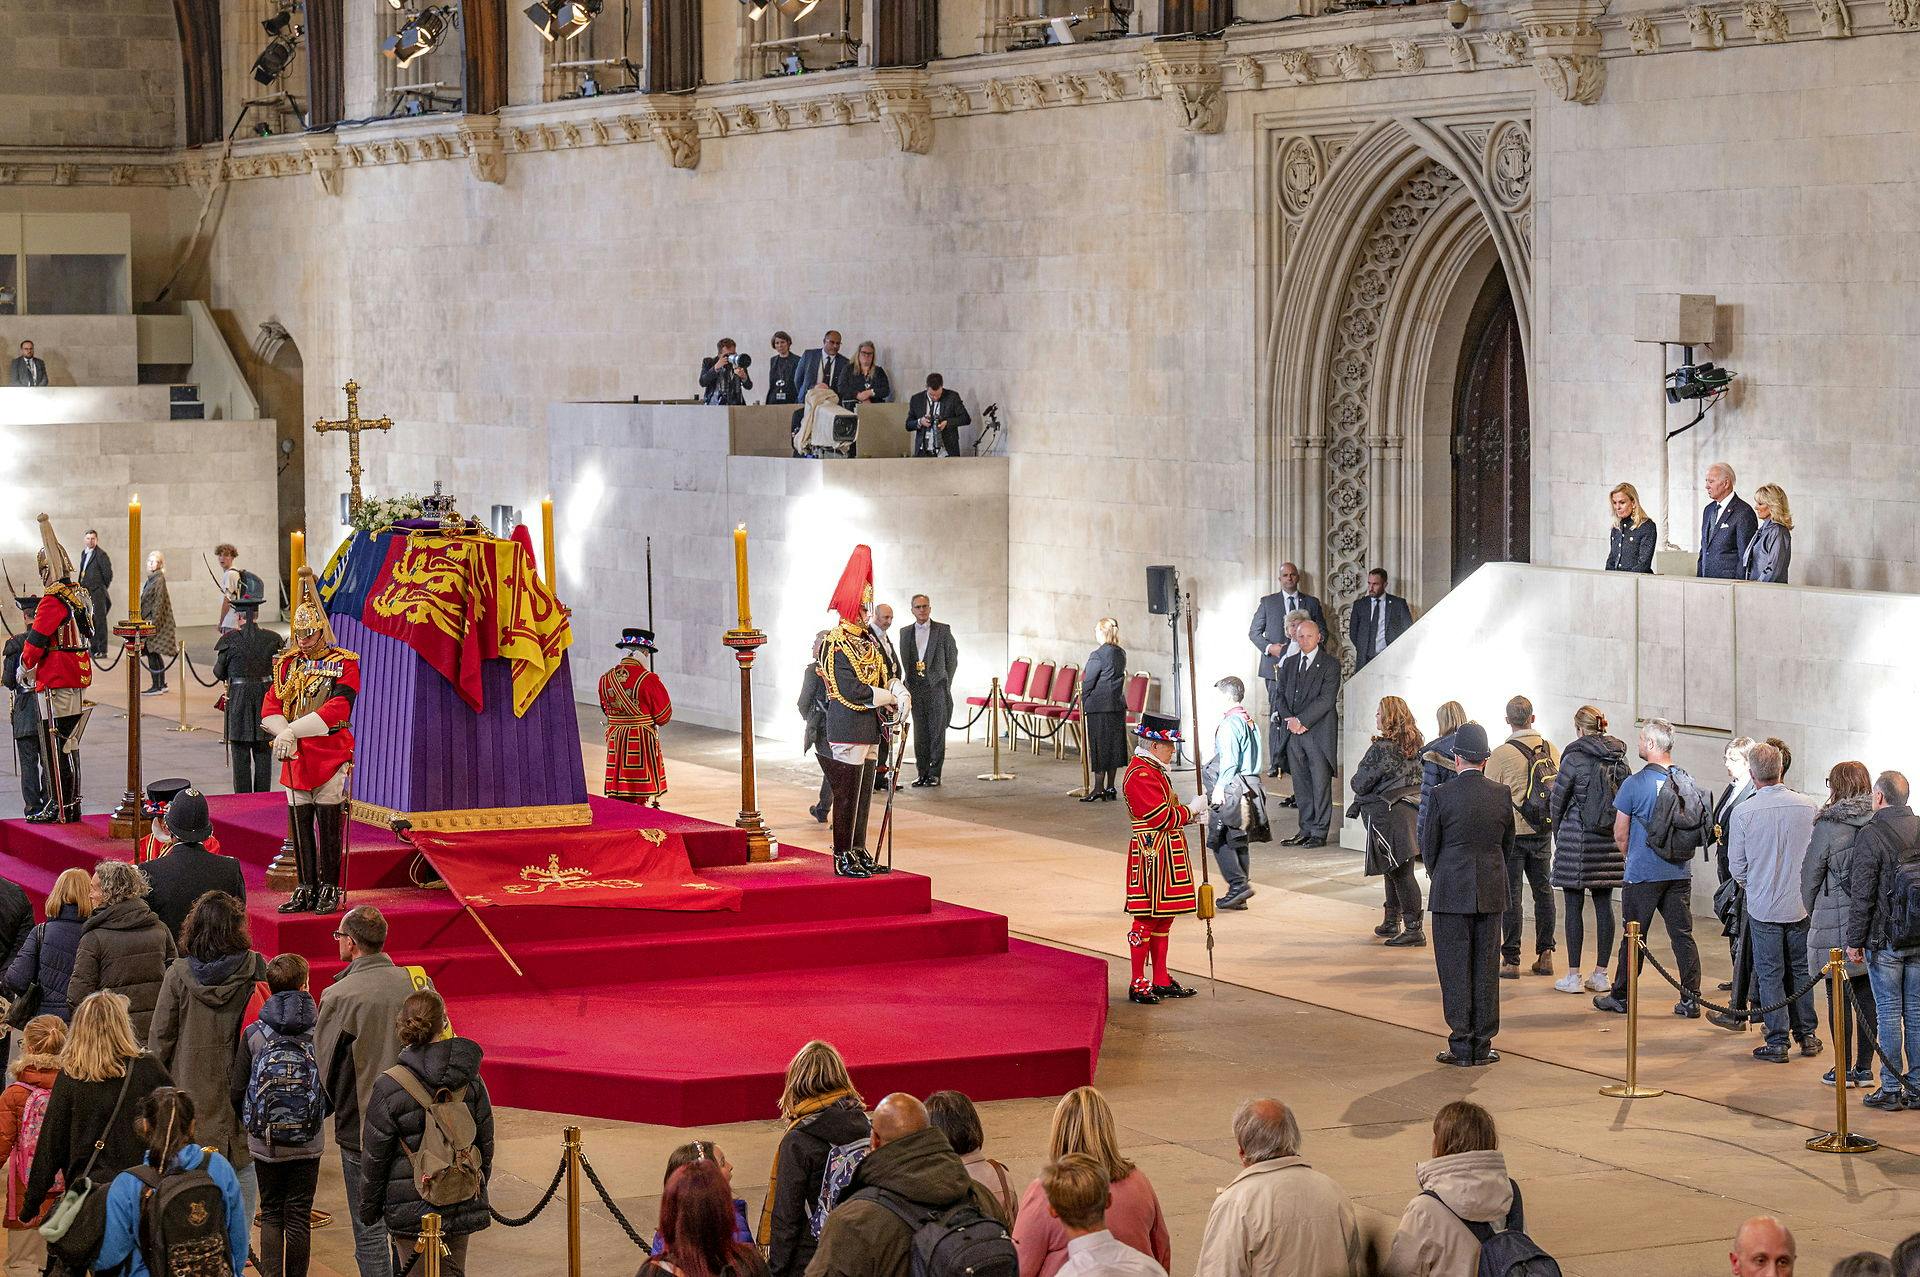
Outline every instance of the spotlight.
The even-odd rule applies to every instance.
[[[270,85],[282,76],[293,59],[296,49],[295,42],[284,34],[276,34],[256,59],[252,68],[253,78],[262,85]]]
[[[747,9],[748,16],[750,21],[757,22],[763,15],[773,0],[740,0],[741,4]]]
[[[604,0],[536,0],[524,12],[526,17],[537,26],[542,36],[550,42],[568,39],[586,29],[602,10]]]
[[[279,36],[285,32],[292,23],[293,13],[292,9],[284,9],[271,17],[262,21],[261,26],[271,36]]]
[[[797,21],[805,17],[816,7],[818,0],[775,0],[775,5],[781,12],[792,20]]]
[[[1715,401],[1726,392],[1735,373],[1707,361],[1697,365],[1683,365],[1667,375],[1666,397],[1669,403],[1676,405],[1688,400],[1704,400]]]
[[[383,43],[383,52],[399,66],[404,67],[438,47],[450,28],[452,20],[452,9],[446,5],[436,5],[425,10],[410,19],[397,34]]]

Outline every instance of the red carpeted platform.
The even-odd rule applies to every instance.
[[[488,924],[527,974],[517,978],[447,891],[413,886],[416,854],[383,829],[354,823],[349,884],[352,902],[378,905],[391,921],[390,951],[397,961],[425,966],[449,1001],[457,1028],[487,1049],[486,1077],[497,1103],[559,1113],[683,1125],[773,1117],[787,1059],[809,1038],[824,1037],[841,1047],[864,1094],[958,1088],[980,1100],[1056,1094],[1092,1080],[1107,1014],[1106,962],[1008,938],[1005,917],[935,901],[928,878],[902,872],[863,881],[835,878],[828,857],[789,846],[771,864],[749,865],[739,830],[661,811],[646,818],[682,833],[694,864],[705,876],[743,888],[740,912],[686,913],[525,906],[485,910]],[[276,914],[264,873],[284,834],[285,798],[277,794],[210,798],[217,837],[246,873],[255,946],[267,954],[297,950],[314,962],[317,991],[339,970],[331,917]],[[131,854],[126,844],[108,841],[103,816],[65,827],[0,821],[0,870],[39,901],[62,869]],[[596,825],[632,820],[632,806],[593,798]],[[545,860],[539,833],[527,834],[529,864]]]

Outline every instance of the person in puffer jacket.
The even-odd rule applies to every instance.
[[[86,920],[92,909],[92,878],[85,870],[70,868],[61,872],[45,902],[47,921],[34,926],[0,982],[7,996],[16,997],[37,982],[41,987],[40,1013],[58,1016],[64,1023],[72,1018],[68,990],[77,950]]]
[[[1851,907],[1851,870],[1855,839],[1872,818],[1871,777],[1863,763],[1849,760],[1835,764],[1827,776],[1828,802],[1817,815],[1801,874],[1802,900],[1810,915],[1807,966],[1810,976],[1823,976],[1833,948],[1845,949],[1845,930]],[[1872,1048],[1877,1022],[1877,1010],[1864,962],[1845,964],[1846,987],[1854,1002],[1851,1064],[1846,1063],[1847,1044],[1834,1037],[1836,1049],[1849,1086],[1864,1087],[1872,1083]],[[1826,1084],[1834,1085],[1835,1069],[1827,1070]]]
[[[309,1140],[298,1143],[282,1142],[248,1127],[245,1140],[258,1179],[261,1271],[269,1277],[307,1277],[311,1260],[312,1207],[318,1183],[326,1123],[322,1120]],[[245,1126],[256,1059],[273,1047],[277,1038],[292,1039],[313,1051],[318,1010],[309,990],[310,965],[302,955],[289,953],[276,956],[266,966],[268,994],[256,1019],[242,1031],[229,1078],[230,1102]],[[304,1100],[324,1117],[329,1108],[323,1086],[317,1080],[314,1089]],[[264,1095],[251,1095],[257,1111],[264,1115],[272,1111]]]
[[[368,1224],[384,1221],[398,1253],[396,1272],[403,1268],[417,1243],[424,1215],[437,1210],[448,1251],[440,1266],[441,1277],[465,1277],[469,1236],[491,1225],[486,1180],[490,1177],[494,1150],[494,1122],[489,1096],[479,1073],[483,1052],[477,1043],[461,1037],[440,1038],[448,1026],[445,1003],[430,987],[408,995],[397,1025],[402,1048],[397,1067],[410,1070],[430,1093],[465,1090],[464,1100],[476,1126],[474,1145],[480,1156],[482,1183],[478,1193],[465,1201],[433,1208],[416,1190],[410,1151],[417,1154],[430,1116],[395,1078],[383,1073],[373,1085],[364,1119],[360,1219]]]
[[[1477,1277],[1480,1243],[1463,1220],[1482,1222],[1497,1230],[1507,1226],[1519,1194],[1497,1145],[1497,1133],[1491,1113],[1471,1101],[1457,1101],[1444,1106],[1434,1119],[1433,1157],[1416,1166],[1416,1179],[1422,1193],[1411,1200],[1399,1224],[1383,1271],[1389,1277]]]
[[[127,997],[133,1033],[140,1042],[146,1040],[167,967],[179,955],[174,935],[143,900],[149,888],[144,872],[133,863],[101,860],[94,868],[92,886],[93,910],[87,919],[76,950],[67,999],[76,1006],[94,991],[108,990]]]
[[[1424,832],[1431,791],[1454,777],[1452,750],[1456,732],[1469,721],[1465,708],[1459,701],[1447,701],[1437,710],[1438,737],[1422,747],[1419,755],[1422,769],[1416,831],[1416,843]]]

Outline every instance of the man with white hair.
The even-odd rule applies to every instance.
[[[1356,1277],[1364,1271],[1363,1246],[1354,1210],[1345,1192],[1330,1177],[1313,1169],[1300,1154],[1301,1138],[1298,1122],[1288,1107],[1277,1099],[1261,1098],[1243,1102],[1234,1115],[1233,1129],[1243,1170],[1216,1198],[1209,1214],[1197,1268],[1198,1277]]]
[[[1726,462],[1715,462],[1706,469],[1705,486],[1709,501],[1702,518],[1697,573],[1702,578],[1738,579],[1742,576],[1742,560],[1758,526],[1758,518],[1752,507],[1734,491],[1735,474]]]
[[[1793,1277],[1797,1255],[1797,1245],[1791,1232],[1775,1217],[1758,1215],[1743,1222],[1735,1236],[1729,1256],[1731,1263],[1731,1277]]]
[[[1765,741],[1752,746],[1747,760],[1756,795],[1731,818],[1729,868],[1746,897],[1757,1001],[1775,1009],[1764,1016],[1766,1041],[1753,1052],[1755,1059],[1771,1063],[1787,1063],[1789,1032],[1807,1058],[1821,1053],[1812,988],[1807,988],[1789,1002],[1787,997],[1804,967],[1810,921],[1800,883],[1817,811],[1814,801],[1787,788],[1782,782],[1784,762],[1780,749]]]
[[[1643,938],[1656,912],[1663,920],[1676,958],[1681,985],[1698,993],[1701,976],[1700,956],[1692,933],[1691,892],[1691,861],[1677,864],[1664,859],[1648,842],[1648,829],[1660,791],[1668,781],[1675,730],[1669,722],[1658,718],[1645,720],[1639,730],[1639,755],[1647,764],[1621,785],[1615,797],[1614,841],[1626,858],[1622,909],[1624,923],[1638,923]],[[1625,1014],[1629,949],[1623,940],[1611,992],[1593,998],[1596,1009]],[[1701,1016],[1697,1000],[1683,996],[1674,1008],[1674,1014],[1688,1019]]]

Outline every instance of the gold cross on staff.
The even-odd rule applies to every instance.
[[[313,427],[318,433],[345,432],[348,438],[349,456],[348,472],[350,477],[349,517],[357,516],[362,506],[361,479],[363,471],[360,458],[360,433],[364,430],[389,430],[393,424],[391,418],[364,419],[359,416],[357,398],[360,388],[356,382],[350,379],[343,388],[347,398],[347,411],[345,419],[335,420],[317,419]]]

